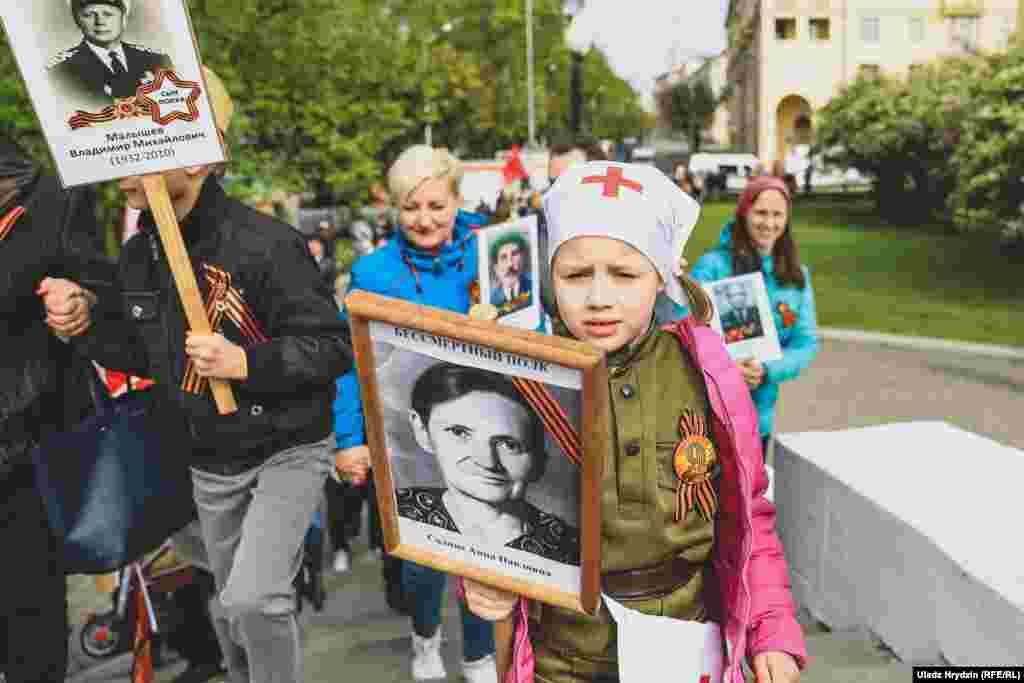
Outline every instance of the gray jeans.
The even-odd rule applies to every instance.
[[[296,683],[302,681],[302,655],[295,612],[296,598],[292,582],[300,569],[304,539],[322,495],[324,483],[333,464],[334,435],[324,440],[279,452],[263,464],[240,475],[224,476],[192,469],[192,478],[203,540],[219,594],[211,608],[214,626],[223,651],[230,683]]]

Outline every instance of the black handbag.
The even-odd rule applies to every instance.
[[[42,497],[53,532],[62,543],[64,568],[66,574],[98,574],[118,570],[154,549],[196,517],[187,454],[166,445],[175,441],[161,438],[156,419],[151,416],[151,391],[130,391],[117,398],[111,398],[91,363],[90,385],[96,412],[71,430],[49,435],[32,452],[37,488]]]

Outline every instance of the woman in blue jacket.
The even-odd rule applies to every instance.
[[[419,144],[404,151],[389,170],[388,186],[398,205],[400,230],[385,246],[358,260],[353,266],[350,291],[362,290],[465,314],[471,306],[471,288],[477,277],[477,241],[473,229],[486,221],[458,208],[462,203],[459,188],[461,173],[459,161],[446,151]],[[409,562],[402,562],[402,580],[405,594],[411,598],[413,652],[412,671],[415,681],[446,677],[440,653],[442,596],[448,578],[443,573]],[[365,483],[370,462],[357,376],[354,369],[339,378],[335,411],[335,430],[338,450],[337,468],[356,484]],[[496,683],[493,625],[474,615],[463,605],[462,610],[464,653],[463,674],[470,683]]]
[[[763,274],[774,320],[783,352],[783,359],[761,363],[755,359],[738,361],[758,412],[760,432],[766,452],[772,434],[775,405],[778,399],[780,383],[794,379],[810,364],[817,352],[817,326],[815,305],[809,270],[800,263],[791,225],[792,202],[789,190],[782,180],[762,175],[752,180],[739,198],[735,217],[723,229],[719,246],[701,257],[691,271],[692,278],[702,282],[711,282],[738,275],[759,271]]]

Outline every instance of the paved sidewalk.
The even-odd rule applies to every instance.
[[[780,432],[845,429],[893,422],[940,420],[1020,449],[1024,447],[1024,360],[991,358],[958,353],[914,350],[836,341],[822,341],[818,356],[802,378],[782,385],[776,429]]]
[[[777,429],[783,432],[838,429],[912,420],[942,420],[1024,450],[1024,361],[988,358],[938,351],[921,351],[836,341],[823,341],[818,358],[803,378],[783,386]],[[306,658],[306,682],[325,683],[345,680],[389,683],[411,681],[409,667],[410,642],[408,620],[391,612],[384,602],[378,563],[359,542],[351,574],[326,577],[329,596],[324,613],[314,614],[308,606],[303,615]],[[805,618],[812,664],[801,679],[803,683],[904,683],[911,680],[911,667],[898,662],[867,633],[830,633]],[[461,653],[459,620],[450,605],[443,627],[448,639],[443,650],[451,681],[458,681]],[[72,610],[79,619],[90,604],[106,607],[91,591],[92,580],[73,576]],[[128,680],[124,660],[75,676],[76,683],[104,680]],[[161,670],[157,680],[168,681],[181,669],[180,663]]]

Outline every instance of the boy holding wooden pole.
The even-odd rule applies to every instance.
[[[219,593],[213,605],[214,624],[226,659],[229,682],[302,681],[301,655],[292,580],[299,568],[303,541],[333,462],[332,408],[335,378],[350,368],[352,360],[348,331],[299,232],[226,196],[216,177],[216,166],[195,166],[161,174],[201,291],[212,334],[192,333],[171,278],[172,256],[158,237],[155,222],[166,218],[154,203],[153,176],[121,179],[120,186],[130,206],[143,210],[139,233],[124,246],[120,262],[121,309],[116,316],[93,319],[87,331],[63,329],[60,314],[70,282],[48,281],[42,289],[55,333],[81,332],[74,340],[82,351],[106,367],[154,379],[154,412],[162,428],[189,460],[202,533]],[[208,70],[205,75],[220,131],[227,129],[233,105],[222,83]],[[218,380],[229,382],[238,410],[222,415],[211,396],[210,384]]]

